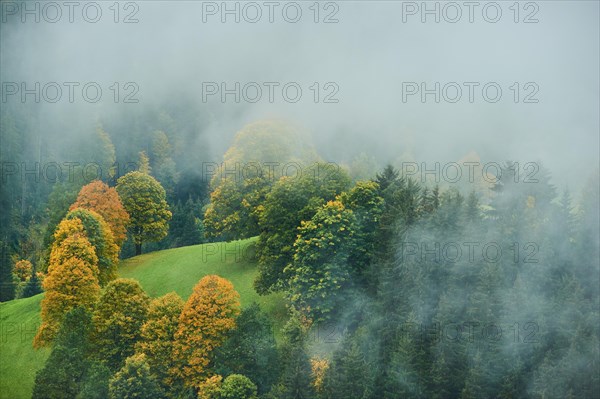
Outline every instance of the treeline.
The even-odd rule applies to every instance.
[[[145,106],[140,108],[107,110],[96,119],[72,118],[58,118],[48,113],[38,104],[25,104],[2,107],[0,118],[0,209],[0,302],[32,294],[24,291],[26,283],[15,271],[16,262],[24,261],[36,272],[47,270],[49,250],[57,225],[66,215],[82,187],[97,179],[110,186],[116,186],[117,179],[132,171],[139,170],[146,161],[149,174],[157,180],[165,190],[167,203],[173,215],[169,228],[169,234],[157,242],[147,242],[146,251],[203,243],[202,209],[208,201],[207,181],[202,177],[201,164],[210,160],[202,134],[211,118],[206,110],[192,110],[187,101],[183,99],[166,104]],[[134,240],[130,237],[124,243],[120,257],[132,257],[136,250]]]
[[[282,376],[269,397],[282,398],[436,398],[595,397],[599,395],[599,282],[598,187],[593,175],[579,203],[574,204],[568,191],[557,193],[549,172],[541,166],[535,180],[525,179],[517,164],[506,163],[489,193],[427,187],[388,166],[369,181],[354,181],[342,168],[321,163],[304,162],[303,174],[291,177],[264,173],[237,178],[221,175],[211,181],[211,202],[205,214],[206,234],[219,238],[232,239],[258,235],[257,250],[259,274],[254,286],[259,293],[283,292],[296,325],[295,337],[282,368]],[[265,148],[240,134],[224,158],[249,163],[265,155]],[[325,352],[309,338],[322,326],[332,326],[342,342]],[[290,160],[284,144],[275,150],[277,141],[270,136],[268,159]]]

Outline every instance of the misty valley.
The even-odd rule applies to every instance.
[[[2,0],[0,32],[0,398],[69,399],[401,399],[600,398],[600,63],[600,3],[584,1],[498,2],[201,2],[15,2]]]

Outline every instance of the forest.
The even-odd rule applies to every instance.
[[[401,399],[600,398],[600,244],[599,91],[600,7],[595,2],[486,2],[462,9],[460,3],[374,2],[217,2],[68,2],[3,2],[0,29],[0,398],[67,399]]]
[[[74,166],[73,179],[53,182],[32,174],[5,174],[16,202],[4,195],[3,231],[2,302],[43,293],[40,325],[31,346],[51,349],[46,363],[36,374],[32,397],[299,398],[434,398],[595,397],[598,393],[598,297],[599,258],[597,174],[575,203],[568,190],[560,190],[551,183],[551,173],[541,165],[533,173],[507,161],[497,176],[485,175],[475,166],[470,192],[452,184],[431,184],[388,165],[374,173],[358,161],[348,165],[324,162],[312,144],[303,141],[292,126],[280,121],[258,121],[242,128],[216,168],[190,178],[177,166],[168,135],[156,129],[149,150],[138,148],[136,169],[119,176],[115,170],[119,159],[111,135],[101,126],[91,136],[94,158],[79,158],[81,165],[93,164],[110,171],[107,176],[87,175]],[[229,280],[209,274],[196,283],[188,299],[174,292],[152,299],[135,279],[119,278],[119,261],[148,251],[256,237],[254,251],[237,255],[256,259],[257,274],[252,286],[259,295],[281,292],[287,310],[282,330],[275,333],[273,320],[255,303],[241,308],[238,292]],[[19,146],[19,123],[11,122],[13,145]]]

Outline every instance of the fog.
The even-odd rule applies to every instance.
[[[257,7],[233,2],[147,1],[121,7],[118,24],[110,3],[97,3],[103,14],[97,23],[86,22],[82,15],[83,4],[73,10],[73,23],[69,22],[69,8],[58,1],[63,16],[54,24],[44,20],[56,18],[54,9],[40,7],[38,24],[35,14],[25,14],[21,3],[3,2],[1,70],[4,96],[6,82],[27,82],[29,89],[36,82],[81,82],[72,104],[66,100],[67,90],[56,104],[40,100],[44,126],[52,126],[52,118],[71,126],[74,135],[93,119],[106,118],[114,108],[125,112],[186,97],[201,112],[208,110],[212,118],[204,131],[197,131],[202,146],[218,160],[236,132],[247,122],[268,118],[285,118],[312,131],[321,155],[329,161],[352,158],[357,153],[366,152],[381,162],[393,161],[408,152],[416,162],[455,161],[474,150],[484,161],[540,161],[551,170],[556,182],[576,190],[598,162],[599,57],[598,2],[535,2],[538,9],[521,7],[517,24],[510,3],[498,3],[502,14],[497,23],[485,21],[495,19],[495,6],[483,13],[483,3],[471,10],[473,22],[469,22],[469,7],[456,2],[462,13],[457,23],[448,22],[457,17],[456,9],[432,2],[427,7],[439,7],[439,24],[434,14],[421,14],[425,3],[399,2],[340,2],[320,5],[319,23],[315,23],[314,4],[307,2],[297,3],[303,14],[297,23],[286,22],[282,2],[273,9],[270,23],[269,7],[258,1],[262,16],[256,24],[245,21],[255,18]],[[225,83],[229,89],[255,81],[262,86],[262,97],[254,104],[229,94],[222,103],[219,93],[203,98],[203,82]],[[449,87],[436,104],[434,94],[427,95],[423,104],[419,93],[403,97],[403,82],[425,83],[428,90],[455,81],[463,90],[457,103],[446,102],[444,96],[455,98],[454,88]],[[109,86],[114,82],[136,82],[138,104],[114,104]],[[94,105],[81,100],[80,88],[87,82],[98,82],[103,90],[103,99]],[[280,89],[288,82],[298,82],[303,95],[295,104],[285,100]],[[482,98],[482,86],[495,81],[503,91],[499,101],[492,103]],[[333,97],[338,103],[323,103],[323,99],[335,86],[323,87],[331,81],[340,89]],[[278,82],[272,103],[263,82]],[[19,93],[3,97],[3,105],[20,103]],[[310,86],[318,81],[321,100],[315,104]],[[45,130],[39,133],[49,140],[68,132]],[[535,89],[528,82],[536,84],[539,90],[531,97],[538,103],[523,103],[524,97]],[[237,7],[240,14],[224,14],[221,7]],[[520,85],[519,102],[514,103],[514,81]],[[475,82],[472,103],[465,82]],[[287,18],[293,20],[297,7],[287,7]],[[122,23],[130,13],[137,23]],[[337,23],[322,23],[330,13]],[[87,10],[88,18],[94,17],[95,7]],[[538,23],[523,23],[529,17]]]

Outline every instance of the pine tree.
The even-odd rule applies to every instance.
[[[36,399],[61,398],[75,398],[80,391],[84,376],[90,365],[88,358],[90,350],[89,340],[92,329],[92,321],[91,314],[87,309],[77,307],[67,313],[57,335],[54,346],[43,369],[37,372],[32,398]]]
[[[13,299],[15,295],[15,284],[13,280],[12,269],[12,263],[8,254],[8,245],[4,242],[0,240],[0,302],[5,302]]]
[[[282,371],[279,388],[277,394],[277,399],[311,399],[317,397],[312,380],[312,370],[310,360],[306,350],[305,338],[307,329],[298,312],[293,312],[284,329],[285,340],[281,351],[286,354],[282,366]]]
[[[236,321],[236,328],[230,331],[223,345],[216,349],[214,358],[215,372],[222,375],[239,374],[245,375],[257,384],[258,392],[262,394],[269,391],[270,387],[278,380],[280,369],[280,361],[269,317],[262,311],[258,304],[254,303],[242,310]]]

